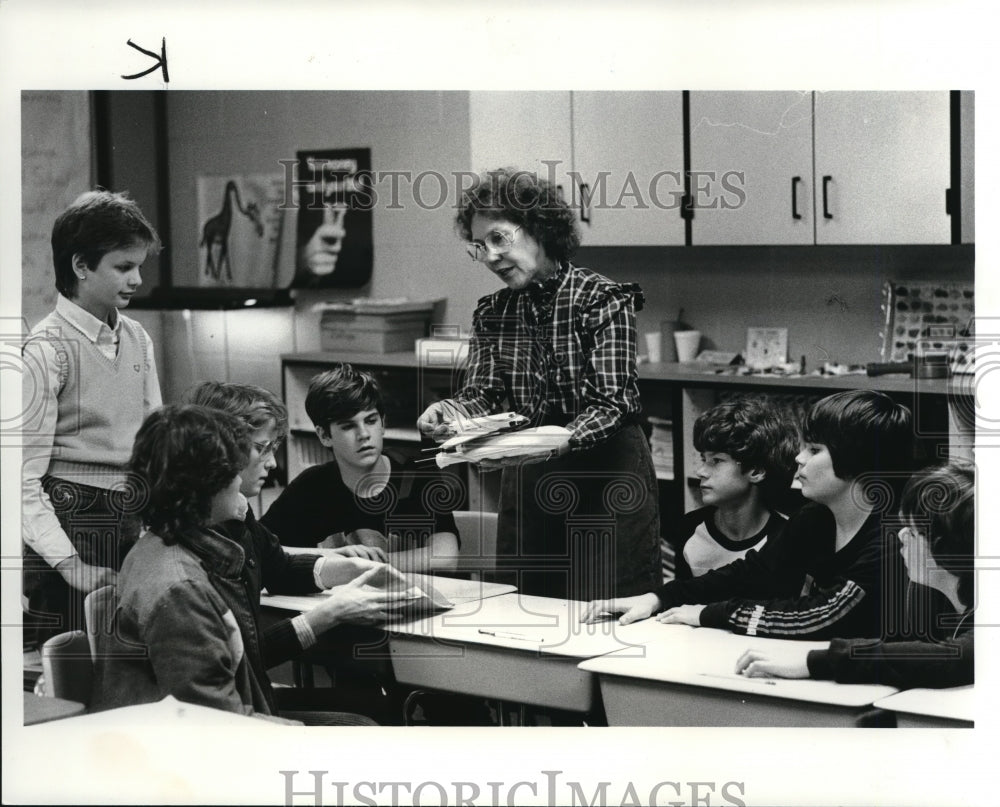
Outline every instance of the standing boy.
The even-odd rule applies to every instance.
[[[811,501],[789,520],[780,536],[744,558],[689,581],[672,581],[657,591],[635,597],[590,602],[582,621],[596,621],[603,613],[622,614],[621,625],[661,612],[658,621],[729,629],[740,634],[798,639],[877,637],[893,630],[884,620],[894,611],[886,603],[903,602],[907,579],[895,545],[883,536],[882,515],[893,510],[885,492],[903,479],[910,464],[913,437],[910,411],[884,394],[870,391],[847,391],[824,398],[812,407],[803,426],[803,447],[796,458],[803,496]]]
[[[750,549],[759,549],[782,528],[786,518],[775,507],[782,493],[788,489],[794,473],[798,439],[795,425],[764,398],[740,398],[721,403],[701,414],[693,425],[693,441],[700,458],[697,474],[703,507],[688,513],[679,521],[672,537],[667,537],[676,550],[676,579],[689,579],[743,558]]]
[[[144,492],[128,488],[125,469],[135,436],[146,415],[162,404],[151,338],[139,323],[121,314],[141,284],[141,268],[148,255],[159,252],[161,239],[134,201],[122,194],[99,190],[82,193],[55,221],[51,237],[55,284],[59,292],[55,310],[37,324],[23,346],[25,431],[22,504],[24,555],[23,585],[30,613],[25,623],[25,643],[35,645],[60,632],[83,628],[83,599],[87,593],[114,582],[123,557],[119,547],[136,541],[141,527],[136,511]]]

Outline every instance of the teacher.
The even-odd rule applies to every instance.
[[[567,428],[569,436],[563,445],[516,458],[481,461],[480,469],[502,468],[497,547],[498,578],[515,582],[523,593],[581,600],[643,592],[660,583],[658,493],[648,443],[638,422],[640,406],[637,382],[635,313],[644,299],[637,285],[617,283],[569,261],[580,241],[574,215],[550,183],[522,170],[503,169],[482,174],[477,185],[465,193],[456,222],[473,262],[484,264],[506,287],[480,299],[473,317],[473,331],[464,385],[451,399],[431,404],[418,419],[418,429],[440,441],[453,434],[456,418],[514,411],[529,418],[532,426],[557,425]]]

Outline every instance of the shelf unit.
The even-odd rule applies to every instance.
[[[645,417],[670,422],[673,446],[673,470],[658,469],[662,519],[676,517],[698,505],[697,492],[688,482],[695,466],[692,431],[697,416],[723,398],[738,394],[765,394],[776,396],[802,411],[818,398],[843,390],[866,389],[884,392],[910,407],[914,414],[916,440],[919,454],[928,461],[955,455],[970,456],[974,439],[961,410],[972,411],[967,380],[917,379],[901,376],[869,377],[865,375],[809,376],[731,375],[697,363],[664,363],[639,365],[639,387]],[[305,394],[312,376],[342,361],[373,372],[385,392],[388,425],[385,440],[398,450],[414,456],[433,443],[423,440],[412,424],[430,402],[450,396],[461,384],[461,366],[422,367],[414,353],[375,354],[311,352],[281,356],[284,399],[289,410],[290,428],[287,460],[289,480],[310,465],[329,459],[316,437],[304,409]],[[480,474],[463,466],[453,466],[464,469],[469,493],[469,508],[495,512],[499,474]],[[647,435],[653,427],[647,422]]]

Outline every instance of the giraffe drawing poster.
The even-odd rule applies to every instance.
[[[359,288],[370,282],[373,262],[373,234],[372,208],[375,198],[371,185],[371,157],[369,148],[352,148],[297,152],[295,187],[297,212],[296,269],[292,285],[301,288]]]
[[[205,287],[261,288],[268,289],[278,287],[278,265],[279,245],[283,224],[283,215],[280,207],[284,186],[283,174],[199,176],[197,180],[199,235],[199,285]]]

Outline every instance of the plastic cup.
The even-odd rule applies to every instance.
[[[694,361],[697,356],[702,334],[697,330],[686,330],[684,331],[675,331],[674,338],[679,362],[687,362]]]

